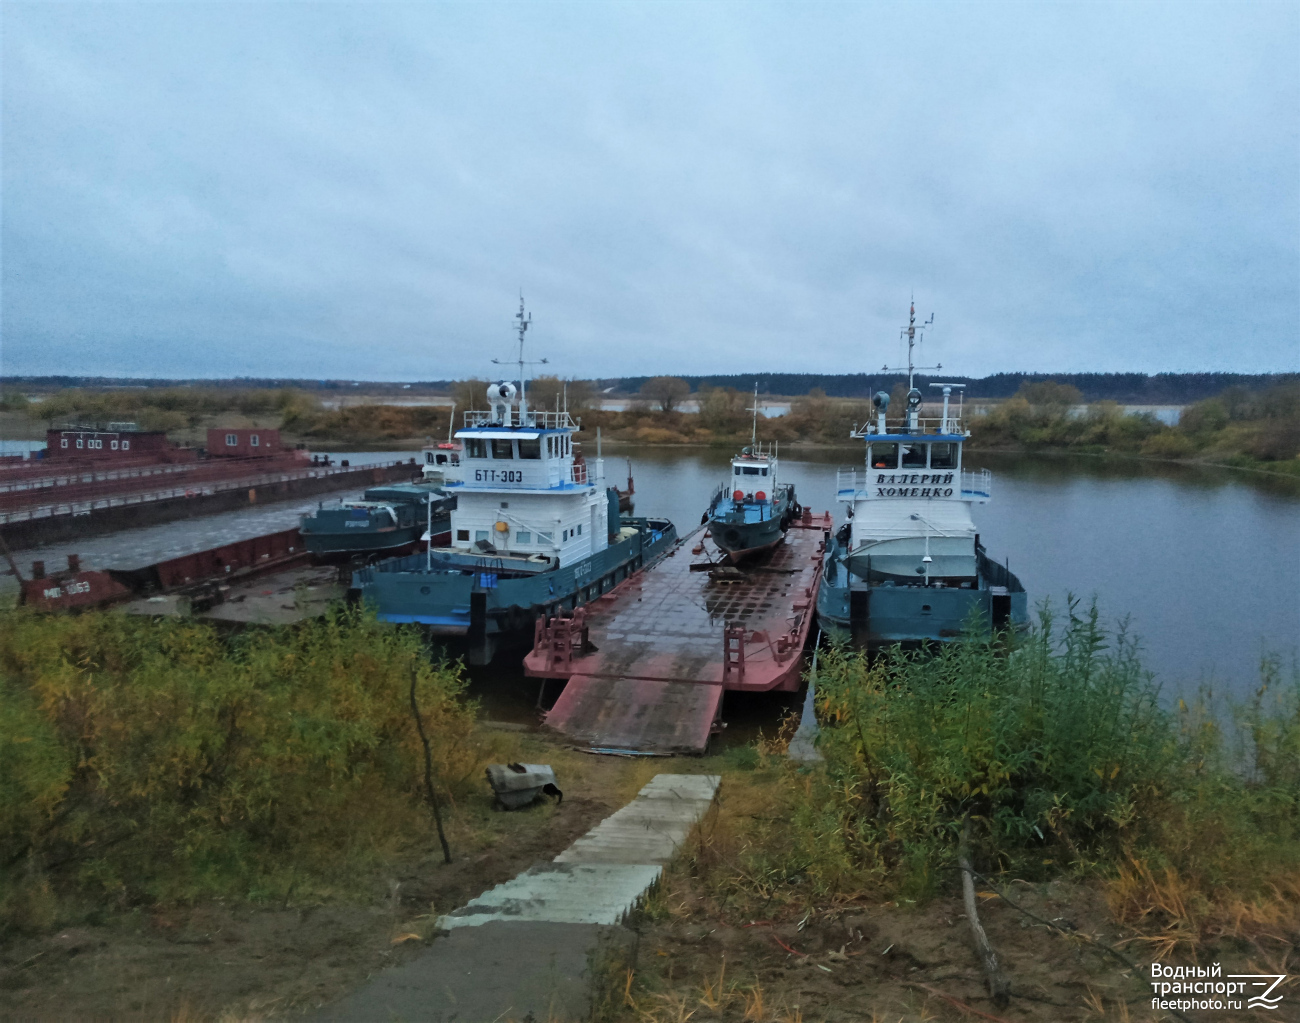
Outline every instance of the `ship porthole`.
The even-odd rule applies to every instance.
[[[431,592],[431,587],[427,586],[420,586],[420,594],[428,596]]]

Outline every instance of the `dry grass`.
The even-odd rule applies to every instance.
[[[1204,883],[1191,880],[1171,866],[1156,872],[1145,862],[1132,857],[1104,887],[1107,903],[1116,921],[1140,932],[1132,943],[1148,951],[1152,959],[1161,961],[1177,954],[1195,959],[1203,943],[1226,938],[1249,942],[1260,948],[1294,945],[1300,935],[1300,873],[1280,874],[1269,886],[1269,894],[1247,899],[1229,890],[1209,890]]]

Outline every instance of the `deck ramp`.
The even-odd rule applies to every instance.
[[[547,725],[586,745],[601,748],[671,753],[696,753],[704,750],[720,713],[723,690],[721,684],[694,684],[658,679],[625,679],[574,675],[547,717]]]
[[[737,569],[722,567],[723,558],[702,528],[686,537],[658,563],[569,617],[539,623],[533,651],[525,658],[525,672],[535,677],[568,679],[567,686],[546,717],[546,725],[584,745],[646,752],[703,753],[721,713],[723,691],[797,690],[800,684],[800,658],[813,618],[829,516],[808,517],[792,526],[780,544]],[[718,571],[691,571],[710,562],[718,562]]]

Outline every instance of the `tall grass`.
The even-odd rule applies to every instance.
[[[425,729],[433,739],[436,772],[445,785],[462,783],[479,761],[470,739],[474,711],[462,698],[463,683],[456,669],[430,663],[414,633],[381,626],[362,612],[339,610],[321,621],[225,639],[207,624],[104,613],[48,617],[19,610],[0,616],[0,927],[47,925],[77,899],[123,904],[217,896],[268,898],[348,886],[350,875],[401,837],[426,836],[431,826],[418,798],[423,758],[409,704],[410,679],[415,672]]]
[[[1204,701],[1166,703],[1127,632],[1103,630],[1096,610],[1070,605],[1062,622],[1044,608],[1034,629],[1017,641],[971,635],[937,650],[886,655],[873,662],[844,648],[822,651],[818,681],[819,746],[826,764],[817,771],[768,763],[771,780],[756,788],[735,835],[718,837],[709,871],[719,898],[750,910],[781,900],[834,902],[873,892],[920,901],[955,886],[957,835],[968,817],[976,839],[976,870],[1031,879],[1066,877],[1103,879],[1118,918],[1189,941],[1216,928],[1300,926],[1300,678],[1266,660],[1257,696],[1221,717],[1210,715]]]

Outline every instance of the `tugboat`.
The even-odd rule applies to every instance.
[[[731,476],[713,495],[703,520],[708,526],[711,537],[729,564],[735,564],[780,542],[791,521],[802,512],[795,498],[794,485],[777,482],[778,459],[775,445],[765,451],[755,437],[758,407],[756,386],[754,398],[751,444],[731,460]]]
[[[299,529],[307,550],[320,557],[384,554],[391,556],[398,548],[413,547],[422,540],[436,547],[450,544],[450,513],[456,503],[456,497],[447,495],[434,481],[413,483],[396,483],[367,489],[361,498],[320,505],[317,512],[301,516]]]
[[[446,441],[426,444],[422,449],[422,475],[424,480],[434,482],[440,485],[450,479],[459,478],[460,457],[463,452],[463,445],[453,439],[452,435],[456,405],[453,402],[449,416],[448,437]]]
[[[978,617],[982,628],[993,630],[1021,627],[1027,620],[1027,593],[1007,565],[994,562],[981,544],[971,516],[972,505],[988,503],[992,494],[989,470],[967,471],[963,469],[963,445],[970,433],[961,426],[961,384],[931,383],[942,390],[942,413],[938,419],[920,417],[922,394],[914,385],[913,351],[917,333],[914,302],[904,334],[908,342],[908,391],[906,411],[900,419],[888,420],[889,395],[882,391],[872,398],[878,417],[850,435],[866,442],[865,469],[839,469],[837,476],[838,499],[848,504],[848,519],[827,545],[817,605],[819,621],[827,635],[873,649],[896,643],[907,645],[954,639]]]
[[[500,381],[487,387],[489,410],[464,412],[464,427],[454,435],[464,446],[458,480],[447,480],[444,490],[458,501],[451,515],[451,547],[381,562],[353,573],[353,589],[362,600],[372,603],[383,621],[424,624],[432,634],[460,638],[470,663],[487,664],[508,639],[532,641],[536,617],[572,610],[596,599],[636,571],[667,553],[678,540],[674,525],[669,520],[620,517],[618,489],[606,486],[599,442],[594,465],[588,466],[572,439],[579,426],[567,413],[530,410],[526,399],[524,338],[531,321],[521,301],[517,318],[519,383]]]

